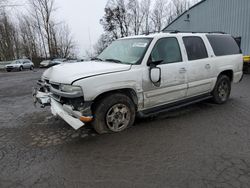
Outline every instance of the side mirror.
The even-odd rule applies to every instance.
[[[154,67],[150,68],[150,77],[151,81],[155,84],[155,83],[159,83],[161,80],[161,69],[158,67]]]

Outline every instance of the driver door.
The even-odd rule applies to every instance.
[[[150,79],[145,82],[143,88],[144,86],[144,108],[146,109],[159,106],[170,103],[180,100],[184,99],[187,95],[187,67],[186,62],[183,62],[183,60],[178,39],[175,37],[169,37],[167,38],[163,38],[158,40],[151,53],[149,62],[152,64],[161,62],[161,63],[155,66],[161,68],[161,80],[157,83],[153,83]],[[150,67],[148,73],[150,78]]]

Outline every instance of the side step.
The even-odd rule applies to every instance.
[[[209,94],[205,94],[207,95],[204,95],[187,99],[180,101],[168,104],[153,108],[146,110],[145,110],[138,112],[138,116],[142,118],[146,118],[154,115],[158,115],[159,113],[163,113],[178,109],[184,107],[206,100],[210,99],[213,97]]]

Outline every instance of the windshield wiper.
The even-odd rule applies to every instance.
[[[122,63],[122,61],[114,59],[105,59],[105,61],[118,63]]]
[[[95,57],[90,59],[93,61],[95,61],[95,60],[99,61],[103,61],[101,58]]]

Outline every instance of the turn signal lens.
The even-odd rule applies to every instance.
[[[83,122],[87,123],[92,121],[93,119],[93,117],[91,116],[81,116],[79,119]]]

